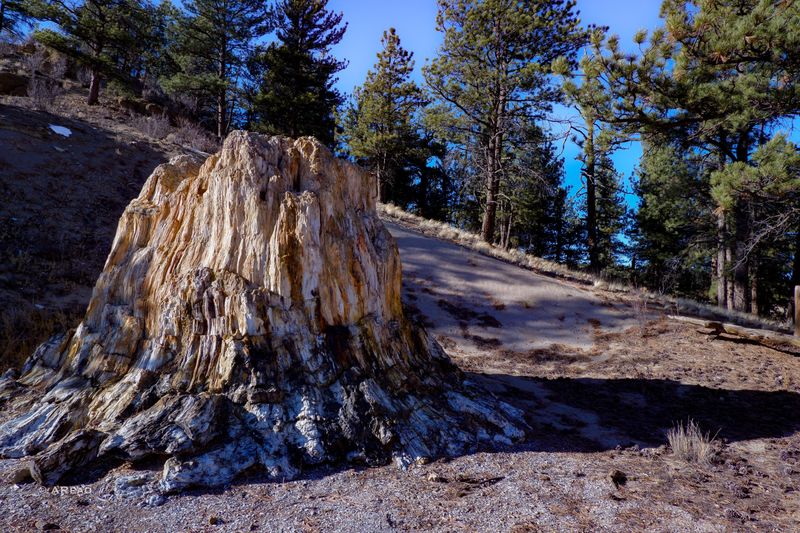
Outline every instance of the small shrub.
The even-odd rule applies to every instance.
[[[135,115],[130,119],[130,124],[136,129],[142,133],[152,138],[160,140],[165,138],[169,134],[171,129],[169,119],[165,116],[149,116]]]
[[[62,93],[62,89],[57,82],[49,79],[38,76],[33,76],[30,80],[28,88],[28,95],[35,109],[42,111],[50,111],[54,108],[58,98]]]
[[[37,46],[35,51],[30,54],[24,55],[22,61],[30,75],[32,79],[36,77],[37,73],[41,73],[46,59],[46,53],[43,47]]]
[[[0,312],[0,374],[9,368],[19,368],[22,364],[33,352],[37,346],[55,334],[65,332],[78,324],[83,313],[82,306],[64,310],[52,310],[26,303],[19,305],[7,307]]]
[[[685,425],[681,422],[677,424],[667,432],[667,438],[673,453],[677,458],[690,463],[694,463],[702,465],[706,465],[710,464],[714,454],[713,445],[715,438],[710,436],[710,433],[703,433],[698,425],[690,418]]]
[[[50,76],[55,80],[63,80],[66,74],[68,68],[68,64],[67,59],[63,56],[57,55],[59,56],[52,57],[49,67]]]
[[[144,82],[141,94],[141,98],[146,102],[163,104],[168,99],[162,88],[156,80],[150,77],[148,77]]]
[[[182,118],[178,120],[178,128],[174,135],[174,139],[176,143],[184,145],[200,151],[210,153],[216,151],[219,147],[217,140],[212,134],[195,123],[187,119]]]
[[[77,73],[77,80],[81,83],[81,87],[88,88],[90,84],[92,76],[90,69],[86,67],[81,67]]]

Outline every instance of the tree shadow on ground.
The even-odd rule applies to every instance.
[[[492,390],[499,398],[522,410],[532,430],[531,438],[524,448],[531,450],[565,452],[595,452],[636,445],[649,448],[667,443],[666,431],[679,422],[685,422],[690,418],[696,421],[704,431],[731,442],[763,438],[779,438],[788,436],[800,430],[800,394],[783,390],[771,391],[726,389],[687,384],[665,379],[621,379],[565,378],[549,379],[498,374],[471,373],[467,378]]]

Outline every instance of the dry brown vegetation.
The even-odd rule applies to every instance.
[[[34,304],[25,303],[3,310],[0,316],[0,373],[8,368],[19,368],[33,352],[37,346],[54,335],[63,333],[77,325],[82,317],[85,310],[82,306],[65,309],[51,309],[41,308]]]
[[[171,130],[170,120],[165,115],[157,116],[135,115],[130,118],[130,124],[142,133],[154,139],[159,140],[166,138]]]
[[[173,133],[175,142],[182,145],[187,146],[205,153],[211,153],[220,148],[216,138],[207,131],[188,119],[182,119],[178,118],[178,126],[175,132]]]
[[[682,421],[678,423],[667,432],[667,439],[673,454],[679,459],[691,463],[695,463],[701,465],[710,465],[714,454],[714,439],[709,432],[704,433],[695,421],[689,418],[685,425]]]
[[[20,364],[38,344],[51,335],[74,327],[85,309],[93,286],[108,253],[119,216],[127,203],[135,196],[155,166],[182,150],[174,144],[155,142],[129,125],[127,111],[113,108],[110,100],[104,100],[104,106],[87,107],[81,87],[73,87],[44,111],[29,97],[0,96],[0,193],[6,201],[0,202],[0,356],[0,371]],[[73,132],[69,137],[61,137],[49,129],[50,123],[67,127]]]

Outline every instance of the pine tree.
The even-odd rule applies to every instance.
[[[174,21],[178,19],[182,12],[168,0],[164,0],[157,4],[146,4],[141,23],[141,34],[148,36],[127,50],[126,64],[124,67],[134,80],[134,89],[141,94],[146,89],[160,93],[163,89],[160,84],[161,79],[166,79],[178,73],[178,66],[173,60],[170,54],[173,45],[171,27]]]
[[[709,285],[712,252],[715,228],[713,202],[710,197],[709,176],[702,163],[686,153],[673,141],[661,137],[644,141],[643,156],[638,169],[638,179],[633,186],[640,203],[634,219],[634,227],[631,232],[638,281],[650,288],[662,292],[668,291],[696,299],[704,299]]]
[[[506,248],[517,247],[535,255],[560,261],[564,259],[566,247],[571,245],[566,235],[575,229],[565,215],[567,208],[567,191],[564,185],[563,159],[557,157],[555,148],[540,127],[530,123],[522,134],[527,140],[506,160],[506,174],[502,198],[499,204],[498,218],[501,237],[500,244]]]
[[[483,183],[475,198],[483,207],[481,235],[488,242],[495,240],[496,218],[504,169],[504,158],[509,155],[508,144],[515,144],[511,131],[522,121],[533,121],[544,114],[559,97],[559,89],[549,81],[550,65],[560,55],[570,62],[574,60],[577,50],[586,42],[587,33],[580,28],[574,0],[440,0],[436,27],[445,36],[438,55],[424,70],[428,87],[451,114],[451,125],[444,133],[449,143],[460,144],[465,152],[470,152],[471,166],[480,173]]]
[[[267,9],[263,0],[192,0],[183,3],[186,13],[179,16],[172,29],[173,48],[171,52],[172,59],[178,67],[178,72],[162,80],[165,90],[174,95],[191,95],[199,100],[201,108],[213,114],[217,137],[223,139],[231,125],[239,94],[239,82],[245,61],[252,48],[253,40],[267,33],[269,29]]]
[[[101,80],[105,77],[126,77],[126,73],[118,69],[117,58],[125,56],[129,50],[147,38],[142,20],[146,15],[146,6],[142,0],[88,0],[80,1],[58,0],[48,0],[40,3],[32,3],[32,12],[37,19],[48,21],[57,25],[59,30],[45,29],[36,32],[36,39],[43,44],[74,58],[90,70],[91,78],[87,103],[92,106],[98,103]]]
[[[259,49],[253,54],[248,63],[249,72],[254,84],[249,104],[249,117],[255,128],[273,134],[281,134],[293,137],[312,135],[327,145],[333,145],[335,129],[335,110],[343,101],[342,95],[333,87],[337,73],[346,67],[346,62],[335,59],[330,53],[330,48],[340,42],[348,25],[342,25],[342,15],[326,10],[327,0],[280,0],[273,10],[273,23],[276,28],[277,41]]]
[[[579,73],[573,75],[569,70],[569,63],[561,58],[554,62],[553,69],[566,78],[563,87],[567,100],[578,112],[582,122],[571,127],[576,133],[573,140],[582,148],[578,159],[582,162],[581,176],[585,192],[584,200],[586,247],[591,272],[598,272],[613,265],[621,247],[618,233],[624,225],[623,219],[627,211],[620,193],[621,185],[610,157],[614,150],[624,138],[620,136],[616,128],[610,123],[612,102],[611,95],[602,76],[602,57],[598,52],[605,39],[605,29],[595,29],[591,35],[592,48],[579,61]],[[578,78],[581,83],[576,83],[572,78]]]
[[[620,176],[615,169],[609,153],[604,151],[598,159],[595,178],[596,190],[595,205],[596,213],[596,249],[597,259],[596,268],[600,271],[611,269],[617,265],[621,256],[625,253],[625,246],[621,240],[626,226],[628,211],[626,205]]]
[[[376,176],[380,201],[396,203],[405,207],[415,199],[412,190],[412,168],[417,166],[414,160],[426,156],[415,153],[424,149],[424,143],[418,133],[415,118],[425,103],[421,90],[410,78],[414,68],[413,53],[404,49],[394,28],[390,28],[382,37],[382,49],[377,55],[378,61],[373,69],[369,71],[362,87],[356,88],[351,102],[343,114],[341,139],[348,145],[350,153],[364,166],[372,170]]]
[[[800,3],[765,0],[666,0],[661,8],[666,27],[654,31],[649,38],[643,31],[634,38],[643,50],[638,58],[620,51],[616,38],[608,41],[608,54],[602,59],[603,73],[613,94],[615,121],[629,131],[650,134],[666,134],[683,139],[695,149],[713,158],[718,170],[723,171],[727,165],[737,163],[750,166],[753,152],[771,137],[772,130],[781,118],[800,114],[800,64],[797,60],[797,51],[800,47]],[[753,235],[753,211],[743,196],[726,209],[717,209],[717,242],[715,283],[718,304],[743,311],[751,310],[751,297],[758,282],[758,269],[750,265]]]
[[[776,249],[774,243],[784,241],[788,232],[794,230],[800,218],[800,154],[797,147],[780,134],[758,148],[747,163],[736,161],[711,174],[711,193],[720,210],[726,213],[746,205],[750,233],[746,242],[746,255],[749,259],[750,277],[748,300],[751,312],[757,313],[761,310],[768,310],[774,298],[764,297],[776,287],[788,294],[789,261],[785,251],[788,247],[784,244]],[[783,260],[775,264],[775,259],[782,256]]]

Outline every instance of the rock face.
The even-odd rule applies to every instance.
[[[20,414],[0,427],[0,455],[7,457],[34,455],[30,470],[37,480],[51,484],[90,462],[109,456],[134,461],[155,455],[167,459],[160,480],[161,491],[170,492],[192,485],[223,485],[243,470],[258,467],[279,480],[296,476],[303,466],[345,460],[378,464],[393,459],[400,465],[473,450],[479,445],[505,444],[524,435],[518,412],[465,382],[438,345],[404,316],[400,298],[401,270],[396,244],[377,216],[372,178],[356,166],[336,159],[314,139],[293,140],[238,132],[230,134],[222,150],[200,165],[185,155],[157,168],[122,216],[111,251],[79,328],[42,344],[28,360],[18,380],[7,379],[0,392]]]

